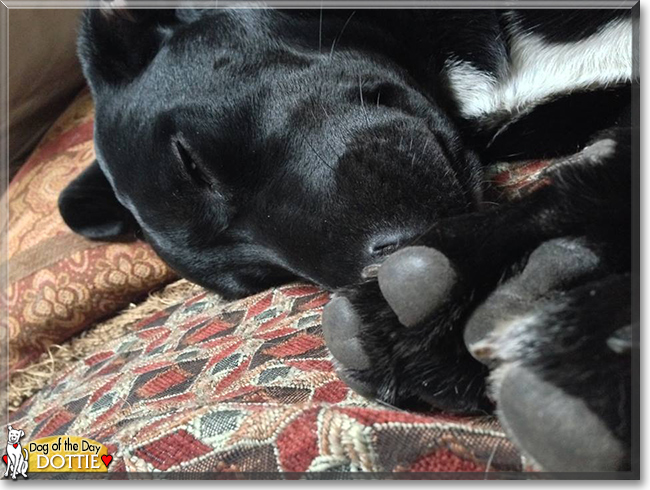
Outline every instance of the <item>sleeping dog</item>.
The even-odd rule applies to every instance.
[[[296,10],[246,9],[194,10],[112,10],[88,10],[82,21],[78,52],[96,104],[95,141],[97,161],[63,191],[58,205],[70,228],[92,239],[108,240],[127,235],[142,237],[180,274],[229,298],[244,296],[298,277],[337,291],[322,317],[325,336],[342,378],[358,392],[397,406],[479,412],[497,407],[503,425],[535,463],[548,471],[630,469],[632,390],[631,226],[632,164],[632,16],[626,10]],[[495,207],[486,196],[486,172],[493,163],[537,161],[535,190]]]

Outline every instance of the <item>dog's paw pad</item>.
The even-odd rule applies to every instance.
[[[576,281],[582,280],[598,268],[600,261],[599,256],[579,239],[558,238],[543,243],[531,253],[525,268],[518,281],[518,286],[521,291],[531,296],[540,296],[553,289],[567,286]]]
[[[467,323],[464,332],[465,344],[474,357],[485,364],[495,365],[494,345],[500,338],[507,337],[510,329],[515,326],[522,328],[527,324],[535,323],[535,314],[543,303],[543,298],[589,276],[599,266],[600,258],[580,240],[560,238],[545,242],[532,252],[523,271],[498,287],[473,313]]]
[[[363,349],[358,337],[361,329],[362,321],[349,299],[341,296],[334,296],[324,309],[322,320],[323,332],[328,347],[334,358],[345,368],[361,370],[369,367],[369,360]]]
[[[402,249],[388,257],[378,271],[378,280],[381,291],[385,299],[398,318],[401,324],[408,327],[414,326],[429,317],[448,296],[452,288],[456,284],[457,276],[448,258],[440,252],[431,248],[420,246],[415,246]]]
[[[497,404],[499,418],[509,434],[531,459],[545,471],[569,472],[600,471],[617,471],[625,457],[625,451],[621,443],[612,433],[601,419],[580,398],[570,395],[560,388],[546,381],[528,368],[519,366],[505,365],[492,374],[492,384]]]

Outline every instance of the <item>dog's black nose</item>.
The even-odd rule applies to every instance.
[[[416,238],[417,234],[409,231],[398,231],[400,232],[383,233],[376,236],[370,241],[369,250],[371,256],[376,259],[380,259],[387,256],[401,248],[409,244]]]

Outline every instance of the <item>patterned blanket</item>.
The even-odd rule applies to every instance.
[[[429,472],[475,472],[468,477],[483,478],[489,472],[521,472],[523,461],[494,418],[408,413],[364,399],[347,388],[336,375],[321,333],[320,315],[329,295],[313,286],[293,284],[228,304],[206,292],[156,313],[132,327],[131,331],[86,357],[68,365],[48,386],[25,403],[13,416],[12,424],[25,430],[25,441],[56,434],[82,435],[104,443],[115,458],[109,469],[113,477],[151,477],[151,472],[166,471],[166,477],[229,478],[259,478],[290,477],[292,472],[313,472],[313,478],[350,477],[355,473],[375,477],[397,476],[397,472],[408,472],[419,477],[443,477]]]

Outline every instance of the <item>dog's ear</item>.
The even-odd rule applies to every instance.
[[[25,435],[24,431],[22,430],[20,430],[20,437],[24,437]]]
[[[8,431],[12,431],[13,429],[11,425],[8,425]]]
[[[146,68],[156,55],[165,39],[169,34],[171,28],[179,22],[174,9],[130,9],[115,5],[125,1],[107,3],[108,8],[92,9],[86,10],[81,21],[78,45],[78,53],[86,76],[95,91],[107,85],[126,82],[133,79]]]
[[[118,201],[112,188],[96,160],[63,190],[58,201],[59,210],[66,224],[75,232],[90,239],[111,241],[116,239],[133,238],[138,226],[132,214]]]

